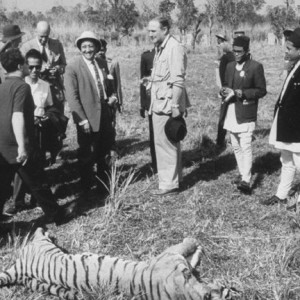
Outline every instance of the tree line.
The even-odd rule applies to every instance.
[[[7,12],[4,8],[0,8],[0,24],[5,24],[12,21],[20,25],[29,25],[34,27],[37,22],[41,20],[46,20],[52,23],[63,23],[67,25],[75,23],[80,24],[92,23],[94,28],[110,32],[111,39],[117,39],[121,36],[129,36],[139,29],[145,28],[150,19],[160,15],[170,18],[172,22],[178,29],[183,39],[186,37],[187,33],[191,33],[192,37],[192,46],[195,47],[196,40],[201,31],[204,26],[209,27],[210,37],[215,27],[223,31],[229,30],[232,31],[238,28],[242,24],[246,23],[251,26],[254,26],[268,22],[272,25],[274,34],[280,39],[285,28],[298,26],[298,18],[297,13],[291,3],[294,0],[283,0],[283,5],[268,8],[266,16],[259,13],[260,9],[265,5],[265,0],[205,0],[204,7],[196,7],[194,0],[161,0],[157,6],[144,2],[139,10],[133,0],[87,0],[68,10],[62,6],[55,6],[44,13],[39,12],[34,14],[30,11],[24,12],[16,9],[11,12]]]

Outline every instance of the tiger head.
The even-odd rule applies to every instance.
[[[156,275],[152,278],[157,281],[157,286],[164,287],[160,292],[160,294],[165,294],[165,297],[161,297],[161,299],[210,300],[219,300],[230,299],[229,290],[215,284],[208,285],[198,279],[195,275],[195,268],[200,262],[203,251],[201,247],[197,244],[196,240],[188,238],[179,244],[171,247],[158,256],[155,260],[151,262],[150,267],[153,266],[152,273]]]

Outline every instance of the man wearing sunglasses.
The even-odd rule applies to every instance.
[[[10,185],[14,175],[17,173],[43,210],[46,217],[44,221],[49,222],[54,222],[57,224],[61,224],[76,216],[76,206],[74,202],[64,207],[58,206],[50,189],[46,183],[44,171],[40,162],[41,158],[39,151],[34,135],[34,104],[29,86],[23,80],[24,76],[28,74],[24,65],[25,61],[19,49],[10,49],[0,55],[0,60],[2,65],[7,72],[7,77],[4,83],[0,85],[0,92],[1,96],[0,107],[0,126],[2,129],[0,132],[0,214],[2,213],[4,204],[10,193]],[[0,219],[4,219],[3,215],[0,215]]]
[[[250,184],[251,180],[252,156],[252,141],[255,124],[257,118],[258,100],[266,95],[266,82],[264,74],[264,70],[262,64],[254,60],[252,61],[249,47],[250,41],[249,37],[245,36],[239,36],[234,39],[233,46],[233,51],[235,55],[235,62],[230,62],[226,67],[224,84],[220,92],[223,98],[223,101],[229,103],[224,123],[224,128],[230,132],[231,143],[233,148],[239,171],[239,176],[233,182],[242,193],[251,194],[251,188]]]

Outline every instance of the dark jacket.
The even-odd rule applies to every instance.
[[[300,68],[299,66],[292,76],[289,82],[281,101],[279,97],[275,107],[275,114],[278,109],[277,132],[277,141],[289,143],[300,143]]]
[[[149,76],[151,76],[151,73],[153,65],[153,60],[155,55],[155,51],[154,49],[146,51],[141,54],[140,74],[141,78]],[[144,110],[149,110],[150,104],[151,104],[151,100],[150,93],[147,93],[145,86],[142,84],[140,84],[140,102],[141,108],[146,109]]]
[[[220,60],[219,69],[219,73],[222,87],[224,85],[225,79],[225,75],[226,67],[229,62],[231,62],[235,61],[235,57],[233,52],[232,51],[226,52],[228,53],[223,54]]]
[[[235,83],[235,87],[233,86],[234,82],[234,78],[236,65],[236,62],[231,62],[227,64],[226,70],[225,74],[224,87],[228,87],[234,89],[238,89],[242,90],[242,98],[233,97],[231,102],[235,102],[235,109],[237,121],[238,124],[256,121],[257,117],[258,100],[266,95],[266,82],[264,74],[264,70],[262,64],[254,60],[248,59],[245,63],[243,67],[244,75],[243,77],[239,76],[239,81]]]

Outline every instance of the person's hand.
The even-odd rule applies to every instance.
[[[109,106],[113,107],[118,101],[117,97],[114,95],[113,95],[110,97],[109,98],[108,102],[107,102]]]
[[[242,92],[242,90],[238,89],[234,91],[235,94],[238,99],[241,99],[243,95]]]
[[[140,116],[143,118],[145,118],[145,109],[144,108],[140,108]]]
[[[177,117],[181,116],[181,114],[179,108],[172,107],[172,116],[173,118],[177,118]]]
[[[25,147],[21,146],[19,146],[18,149],[18,157],[17,155],[16,160],[19,164],[20,163],[24,164],[27,160],[28,159],[28,155],[26,150]]]
[[[88,122],[86,123],[82,125],[81,124],[81,129],[84,133],[88,134],[91,133],[91,128],[89,123]]]
[[[143,77],[140,81],[140,84],[144,85],[146,88],[148,84],[150,79],[150,76],[145,76],[147,77]]]

